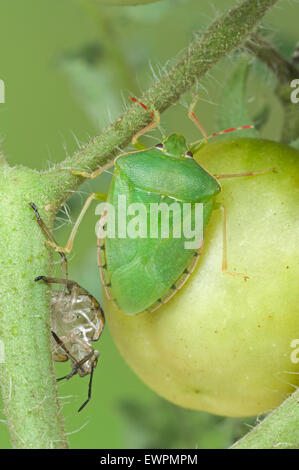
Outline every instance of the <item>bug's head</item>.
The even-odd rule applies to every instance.
[[[188,147],[185,138],[180,134],[172,134],[164,140],[163,141],[163,149],[166,154],[170,156],[180,157],[181,156],[185,156],[188,151]]]

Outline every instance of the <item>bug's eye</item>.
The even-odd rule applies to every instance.
[[[155,147],[159,149],[163,149],[163,144],[162,143],[158,143]]]
[[[191,151],[187,151],[185,155],[185,156],[193,158],[191,157],[193,157],[193,153]]]

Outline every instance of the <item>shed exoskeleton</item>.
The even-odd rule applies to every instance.
[[[68,279],[37,276],[34,281],[43,281],[48,284],[55,284],[63,287],[59,289],[51,289],[51,343],[53,360],[60,362],[64,362],[70,360],[72,368],[70,373],[56,380],[59,381],[64,379],[68,380],[76,374],[82,377],[90,375],[87,400],[82,404],[78,411],[82,410],[90,400],[91,394],[93,375],[95,369],[98,362],[99,352],[93,349],[93,345],[101,336],[105,323],[104,312],[97,300],[86,290],[76,282]],[[47,235],[49,236],[49,231],[42,220],[34,203],[29,203],[34,211],[37,221]],[[67,274],[67,262],[66,257],[61,253],[66,272]],[[52,234],[49,239],[54,240]]]

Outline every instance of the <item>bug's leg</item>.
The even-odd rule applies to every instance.
[[[77,367],[74,367],[71,372],[71,373],[67,375],[56,379],[56,383],[57,382],[61,381],[65,379],[68,380],[72,377],[77,373],[78,369]]]
[[[86,200],[74,225],[66,245],[64,248],[58,245],[56,241],[53,236],[46,227],[40,218],[38,222],[46,232],[50,240],[45,242],[47,244],[54,248],[62,257],[66,264],[66,258],[65,253],[70,253],[72,249],[75,237],[81,222],[91,203],[95,199],[103,199],[103,194],[99,193],[92,193]],[[30,203],[32,208],[32,203]]]
[[[79,362],[75,362],[75,364],[70,374],[67,375],[56,380],[59,381],[64,379],[68,380],[72,377],[77,373],[79,368],[86,362],[92,358],[93,355],[94,357],[95,352],[96,351],[92,350],[80,361]],[[86,401],[82,404],[78,410],[79,413],[87,404],[90,401],[91,397],[92,385],[94,370],[96,366],[98,358],[98,356],[95,356],[93,361],[92,362],[89,384],[88,389],[88,396]]]
[[[75,175],[84,177],[85,178],[92,179],[96,178],[109,169],[114,165],[114,160],[110,162],[109,162],[96,170],[90,173],[88,172],[77,170],[72,169],[71,172],[71,173]]]
[[[221,205],[220,206],[223,212],[223,252],[222,271],[233,276],[239,276],[243,277],[246,282],[248,280],[248,276],[240,273],[234,273],[228,271],[227,256],[227,224],[226,211],[225,206]],[[233,178],[253,176],[257,176],[276,172],[278,171],[274,168],[266,170],[253,172],[255,171],[234,174],[225,174],[215,175],[217,179],[226,178]]]
[[[223,215],[223,245],[222,266],[222,272],[229,275],[237,277],[242,277],[246,282],[249,278],[246,274],[240,273],[232,272],[228,270],[228,266],[227,245],[227,222],[226,209],[224,205],[220,204],[219,203],[219,207],[222,209]]]
[[[252,125],[244,125],[238,127],[226,129],[218,132],[215,132],[210,135],[205,136],[205,138],[197,141],[190,144],[189,149],[193,154],[198,152],[211,138],[237,131],[252,129],[255,127]],[[196,116],[193,112],[193,109],[194,105],[190,106],[191,111],[189,111],[189,117],[194,121],[196,125],[200,128],[201,132],[205,132]]]
[[[33,202],[28,203],[33,210],[37,221],[37,222],[48,238],[49,240],[44,243],[51,244],[52,247],[53,245],[58,248],[55,250],[58,252],[62,259],[62,264],[64,268],[65,272],[65,277],[68,278],[68,264],[67,259],[63,250],[58,245],[53,235],[47,227],[46,225],[40,216],[40,215],[36,206]]]
[[[208,137],[208,135],[204,128],[200,122],[194,111],[194,109],[198,101],[198,96],[199,95],[195,94],[194,100],[189,107],[188,116],[200,130],[204,138],[204,141],[207,141]]]
[[[143,135],[156,127],[160,124],[160,114],[156,109],[153,115],[153,121],[146,126],[138,132],[133,136],[131,141],[134,146],[139,150],[142,150],[147,148],[147,147],[140,143],[138,139]]]
[[[151,122],[146,126],[134,135],[131,141],[132,144],[139,150],[143,150],[147,148],[146,146],[139,142],[139,138],[146,133],[158,126],[159,126],[160,122],[160,114],[158,110],[154,110],[154,112],[150,111],[148,107],[145,104],[133,97],[129,97],[133,102],[137,103],[150,114],[152,118],[152,122]]]
[[[76,359],[70,352],[63,342],[56,334],[52,329],[51,333],[53,337],[57,343],[65,352],[69,358],[73,361],[74,365],[70,373],[67,375],[56,380],[59,381],[65,379],[69,380],[72,377],[78,372],[78,369],[81,369],[83,372],[82,365],[86,362],[91,359],[91,358],[95,353],[96,352],[92,349],[82,360],[78,361]],[[95,366],[97,359],[97,358],[92,362],[94,362],[93,367]]]
[[[84,216],[93,200],[98,199],[102,200],[106,198],[106,196],[101,193],[92,193],[86,200],[74,225],[65,248],[62,248],[62,250],[68,253],[70,253],[72,249],[75,237],[77,233],[80,224]],[[61,249],[60,247],[57,248]]]
[[[67,243],[64,249],[63,250],[68,253],[70,253],[72,249],[75,237],[78,230],[80,224],[92,201],[98,197],[98,193],[93,193],[88,196],[88,197],[85,202],[75,223],[72,230]]]
[[[69,379],[74,375],[76,374],[79,368],[81,368],[82,364],[80,363],[83,361],[78,362],[76,359],[70,352],[66,346],[61,339],[57,336],[55,332],[51,330],[51,333],[57,344],[64,350],[67,355],[74,363],[75,364],[71,372],[71,373],[66,376],[65,376],[58,379],[56,380],[59,381],[63,379]],[[84,360],[83,364],[85,362]]]
[[[43,280],[44,282],[49,283],[61,284],[65,285],[68,289],[70,291],[72,290],[74,286],[81,287],[74,281],[72,281],[67,279],[59,278],[55,278],[43,276],[39,276],[34,279],[34,281],[36,281]]]
[[[86,362],[91,359],[91,358],[94,354],[94,350],[91,351],[91,352],[87,354],[84,358],[79,361],[79,362],[75,360],[75,363],[71,371],[68,375],[57,380],[67,379],[68,380],[78,373],[78,369],[81,369],[82,371],[82,365]],[[72,360],[73,361],[74,361],[73,357]]]
[[[91,399],[92,384],[94,371],[95,367],[95,362],[92,366],[92,370],[91,370],[89,383],[88,390],[88,396],[86,401],[82,404],[78,410],[78,412],[82,411],[82,410],[88,403]]]
[[[34,279],[35,283],[36,282],[40,280],[42,280],[47,283],[62,283],[64,284],[63,280],[59,278],[55,278],[43,276],[39,276]]]
[[[235,174],[224,174],[216,175],[214,176],[218,179],[231,178],[245,177],[252,176],[257,176],[266,174],[271,173],[277,173],[277,171],[275,168],[259,171],[253,171]]]

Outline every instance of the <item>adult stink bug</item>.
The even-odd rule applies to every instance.
[[[213,176],[193,159],[193,155],[209,138],[193,111],[195,103],[190,106],[189,116],[203,133],[204,139],[188,146],[185,139],[181,134],[173,134],[154,147],[146,148],[137,140],[142,135],[159,124],[159,114],[150,112],[144,104],[133,98],[132,99],[152,114],[153,121],[133,137],[132,142],[139,150],[121,155],[112,162],[90,174],[83,172],[72,172],[85,177],[95,178],[114,164],[115,168],[107,199],[114,210],[115,231],[103,235],[103,228],[107,225],[108,215],[106,209],[101,218],[98,235],[98,261],[103,285],[108,298],[117,304],[124,313],[131,315],[153,311],[176,294],[191,274],[199,260],[203,238],[199,246],[186,249],[186,236],[173,236],[174,230],[178,228],[182,229],[185,222],[182,218],[178,221],[173,215],[168,217],[169,233],[165,238],[161,233],[161,219],[158,218],[158,235],[153,237],[150,229],[146,226],[145,232],[136,236],[128,236],[127,229],[135,217],[129,209],[134,205],[143,206],[146,222],[150,218],[152,206],[164,204],[168,210],[175,201],[181,213],[185,211],[183,205],[189,204],[188,222],[192,225],[195,220],[197,204],[202,206],[202,223],[204,232],[215,205],[216,197],[221,191],[220,179],[227,177],[239,177],[265,173],[269,171]],[[74,227],[65,249],[52,243],[56,250],[70,252],[79,223],[92,200],[102,197],[93,192],[88,198]],[[225,209],[223,206],[224,217],[223,271],[228,273],[226,250],[226,218]],[[243,126],[212,134],[214,136],[242,129],[247,129],[254,126]],[[120,227],[122,218],[124,227]]]
[[[82,377],[90,375],[87,400],[82,404],[78,411],[82,410],[90,400],[91,396],[92,382],[94,370],[98,362],[99,352],[93,349],[93,343],[99,339],[103,330],[105,322],[104,313],[100,305],[95,298],[76,282],[66,279],[54,278],[42,276],[38,276],[34,281],[43,281],[49,284],[57,284],[63,286],[63,289],[57,290],[51,289],[51,332],[52,336],[51,341],[53,360],[60,362],[71,361],[72,367],[71,372],[67,375],[56,380],[68,379],[68,380],[76,374]],[[55,242],[54,238],[47,228],[42,220],[34,203],[29,203],[33,209],[38,223],[50,239]],[[61,252],[62,259],[65,266],[67,276],[67,261],[65,255]]]

